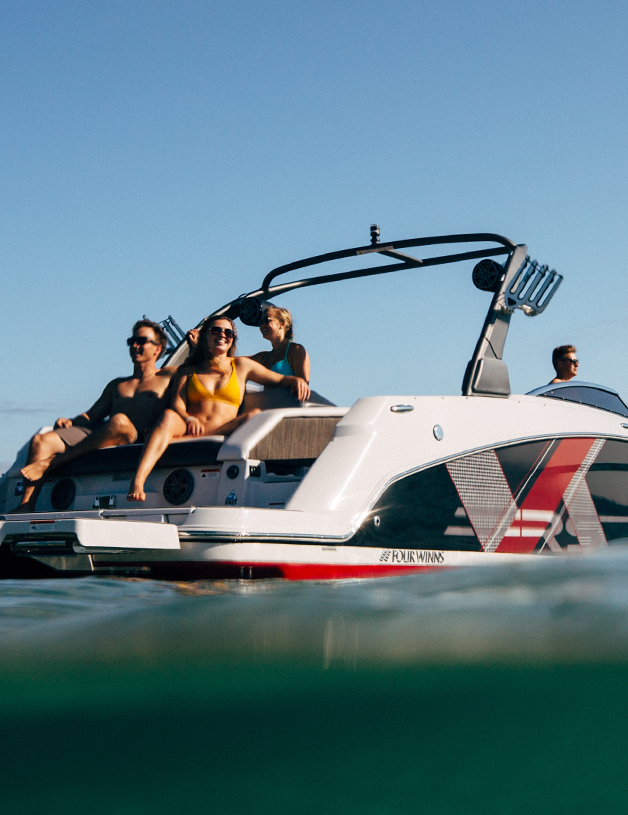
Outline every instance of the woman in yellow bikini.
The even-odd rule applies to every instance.
[[[302,402],[309,397],[309,388],[304,379],[296,376],[282,375],[268,369],[253,359],[235,356],[237,334],[233,323],[228,319],[219,317],[205,323],[200,331],[196,348],[189,361],[174,378],[172,402],[148,438],[135,474],[131,482],[128,497],[129,501],[145,501],[144,482],[172,439],[186,436],[227,435],[260,410],[256,409],[237,416],[245,391],[245,384],[248,379],[263,385],[279,385],[290,388]]]

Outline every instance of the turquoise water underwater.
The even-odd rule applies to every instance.
[[[0,765],[3,813],[159,813],[164,812],[411,813],[625,813],[628,808],[628,553],[616,548],[596,557],[540,558],[534,562],[367,581],[307,584],[241,581],[177,584],[128,579],[0,581]]]

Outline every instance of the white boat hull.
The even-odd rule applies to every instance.
[[[620,416],[580,405],[523,395],[507,398],[409,397],[362,398],[352,409],[311,408],[264,411],[225,440],[187,441],[171,447],[170,456],[150,477],[148,508],[126,502],[127,474],[124,469],[139,451],[128,448],[104,451],[108,471],[100,471],[89,461],[54,479],[42,492],[43,511],[28,516],[6,515],[0,531],[4,552],[68,574],[137,574],[169,578],[240,578],[335,579],[378,576],[502,562],[530,556],[592,552],[628,537],[628,429]],[[185,470],[193,488],[183,502],[166,489],[171,475]],[[72,506],[55,512],[51,505],[57,483],[72,481]],[[318,434],[321,450],[313,450],[312,437]],[[401,404],[413,408],[403,413],[391,409]]]

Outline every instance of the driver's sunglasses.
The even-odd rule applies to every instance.
[[[146,337],[136,336],[128,337],[126,341],[129,348],[133,345],[137,345],[141,347],[148,343],[156,345],[160,345],[160,344]]]
[[[235,331],[231,328],[222,328],[218,325],[214,325],[209,329],[209,333],[214,335],[214,337],[218,337],[223,333],[228,340],[232,340],[235,336]]]
[[[579,359],[562,358],[562,361],[571,364],[578,366],[579,366]]]

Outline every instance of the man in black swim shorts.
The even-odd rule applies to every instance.
[[[144,318],[133,326],[132,336],[127,340],[134,373],[129,377],[115,379],[108,383],[100,397],[90,409],[72,419],[58,418],[52,431],[36,434],[31,441],[27,463],[21,472],[25,479],[25,487],[21,503],[12,513],[32,512],[45,475],[50,471],[93,450],[143,441],[145,431],[153,427],[161,415],[164,397],[176,368],[157,369],[156,364],[166,349],[167,338],[162,326]]]

